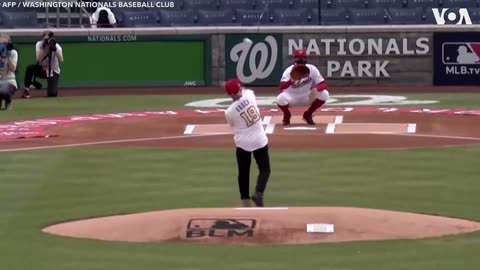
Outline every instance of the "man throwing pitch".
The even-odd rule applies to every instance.
[[[301,49],[294,51],[294,63],[285,70],[282,76],[280,84],[280,90],[282,91],[277,97],[277,104],[283,113],[283,125],[290,125],[291,114],[289,110],[289,106],[311,106],[303,114],[303,120],[310,125],[315,125],[312,114],[327,101],[329,97],[329,93],[327,90],[327,84],[317,68],[311,64],[307,64],[307,55],[305,50]],[[304,69],[306,71],[297,76],[296,71]]]
[[[238,168],[238,184],[243,207],[250,207],[250,198],[249,191],[251,156],[252,152],[259,170],[255,192],[251,199],[257,207],[264,207],[263,196],[270,174],[270,165],[268,147],[268,139],[264,130],[255,95],[253,91],[242,87],[241,82],[237,79],[232,79],[225,82],[225,89],[228,95],[233,99],[233,103],[229,106],[225,113],[226,119],[233,130],[236,147],[236,156]]]

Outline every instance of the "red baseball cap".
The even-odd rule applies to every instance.
[[[237,78],[233,79],[231,79],[227,81],[226,81],[225,85],[225,89],[226,91],[229,95],[233,95],[237,94],[240,90],[242,85],[239,79]]]
[[[295,50],[293,54],[294,58],[307,58],[307,54],[305,50],[303,49],[299,49]]]

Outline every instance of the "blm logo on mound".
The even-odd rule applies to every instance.
[[[186,238],[205,238],[209,237],[228,238],[246,238],[253,237],[257,222],[253,219],[229,219],[231,218],[220,219],[191,219],[187,225]]]

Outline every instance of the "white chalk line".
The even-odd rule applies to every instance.
[[[339,124],[343,123],[343,119],[344,117],[340,115],[336,115],[338,116],[335,116],[334,124]]]
[[[478,137],[474,137],[454,136],[444,135],[424,134],[414,134],[396,133],[388,134],[388,135],[403,136],[422,137],[435,138],[452,139],[467,140],[480,141],[480,138]],[[379,133],[370,133],[373,134],[381,134]]]
[[[450,139],[467,140],[480,141],[479,137],[452,136],[448,135],[421,134],[416,133],[416,124],[408,124],[407,133],[391,132],[347,132],[335,133],[335,128],[336,124],[332,123],[328,124],[325,132],[326,134],[345,135],[363,134],[382,135],[406,136],[421,137],[435,138],[444,139]]]
[[[410,133],[416,133],[416,125],[415,123],[411,123],[409,124],[408,125],[407,132]]]
[[[336,124],[332,123],[329,123],[326,128],[326,129],[325,133],[330,134],[334,134],[335,132],[335,128]]]
[[[288,210],[288,207],[241,207],[239,208],[233,208],[236,210]]]
[[[192,134],[195,128],[195,125],[187,125],[185,129],[184,134]]]
[[[46,146],[30,147],[19,148],[5,149],[0,149],[0,152],[13,152],[22,151],[39,150],[60,148],[77,147],[84,146],[99,145],[110,144],[123,143],[136,142],[151,141],[162,140],[177,139],[188,138],[203,137],[224,135],[228,135],[231,133],[214,133],[210,134],[186,135],[159,137],[144,138],[132,139],[113,140],[105,141],[99,141],[80,143],[69,144],[55,145]]]
[[[263,125],[267,125],[270,124],[272,117],[273,116],[265,116],[262,122]]]
[[[275,128],[275,124],[269,123],[266,127],[265,131],[267,135],[268,134],[273,134]]]

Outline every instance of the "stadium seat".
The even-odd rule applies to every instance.
[[[303,8],[314,9],[318,9],[319,7],[319,0],[294,0],[293,3],[293,7],[296,8]],[[327,1],[321,0],[321,2],[325,2]]]
[[[198,19],[196,15],[193,11],[194,10],[174,10],[162,9],[158,11],[158,16],[160,23],[161,26],[194,26],[196,23]]]
[[[403,8],[407,6],[407,0],[368,0],[368,8]]]
[[[319,13],[319,9],[317,8],[312,8],[308,10],[307,20],[311,23],[308,24],[315,25],[319,25],[320,23]]]
[[[219,6],[219,2],[216,0],[183,0],[183,4],[182,9],[201,10],[199,9],[206,10],[218,10]]]
[[[391,8],[387,9],[387,11],[389,15],[389,19],[391,24],[423,24],[423,13],[424,15],[423,8],[420,7],[416,8],[412,8],[408,9],[400,8]]]
[[[255,8],[255,0],[220,0],[220,9],[244,9],[251,10]]]
[[[345,25],[348,23],[347,18],[347,13],[346,9],[342,8],[337,8],[339,9],[327,9],[321,10],[320,15],[320,19],[321,25]]]
[[[255,9],[259,10],[263,10],[267,9],[271,10],[276,9],[287,9],[292,8],[293,4],[293,0],[257,0],[255,4]]]
[[[377,8],[375,9],[350,9],[350,20],[353,25],[380,25],[384,24],[388,22],[385,9],[381,8]]]
[[[442,7],[449,8],[476,8],[478,5],[478,1],[476,0],[442,0]]]
[[[236,24],[236,20],[232,9],[227,9],[223,10],[199,10],[198,13],[198,25],[207,26],[217,26],[234,25]]]
[[[146,10],[139,10],[135,11],[131,10],[125,10],[121,12],[123,17],[123,20],[120,26],[125,27],[153,27],[158,26],[157,23],[156,16],[155,12]]]
[[[37,21],[37,13],[34,11],[21,11],[13,12],[5,11],[1,11],[0,14],[1,19],[3,27],[6,28],[39,28],[40,26]]]
[[[321,8],[346,8],[348,9],[353,8],[360,9],[367,8],[367,0],[321,0]]]
[[[236,16],[237,22],[241,23],[242,26],[248,26],[267,25],[271,20],[269,14],[269,12],[265,12],[261,10],[251,10],[237,9],[236,12]]]
[[[297,9],[276,9],[274,10],[272,15],[273,19],[273,24],[280,25],[306,25],[311,24],[311,21],[308,21],[308,10],[305,8],[299,8]]]
[[[429,9],[434,8],[438,8],[440,5],[440,0],[408,0],[407,5],[408,8],[414,8],[421,7],[426,10]]]
[[[480,8],[470,8],[469,10],[468,8],[469,14],[473,24],[480,24]]]

